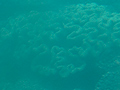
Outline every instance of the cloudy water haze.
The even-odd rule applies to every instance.
[[[120,90],[120,6],[120,0],[0,0],[0,54],[0,90]]]

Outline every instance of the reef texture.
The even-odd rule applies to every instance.
[[[41,75],[46,76],[52,76],[65,78],[75,74],[83,71],[87,68],[85,67],[94,66],[104,70],[107,74],[99,81],[98,85],[96,90],[118,90],[116,89],[108,89],[110,84],[113,83],[112,80],[114,76],[113,74],[116,73],[116,69],[118,69],[120,65],[120,51],[119,53],[120,47],[120,15],[119,13],[115,13],[107,12],[105,7],[97,5],[97,4],[92,3],[84,5],[86,4],[71,5],[66,7],[62,9],[57,12],[47,12],[41,13],[43,12],[32,11],[29,13],[21,15],[15,18],[9,18],[8,23],[5,27],[0,30],[0,45],[1,45],[0,49],[2,52],[0,55],[4,63],[4,59],[8,58],[16,64],[17,62],[17,66],[21,66],[25,69],[31,67],[31,69],[34,73],[38,73],[41,77]],[[116,84],[120,83],[120,80],[116,81],[119,75],[116,75],[115,79],[115,83],[112,88],[115,87]],[[8,57],[4,57],[7,53]],[[81,78],[83,77],[78,77]],[[101,82],[103,81],[104,83]],[[111,83],[108,82],[110,81]]]

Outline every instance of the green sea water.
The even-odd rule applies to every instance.
[[[120,7],[119,9],[120,1],[118,0],[0,0],[0,62],[0,90],[119,90],[120,88]]]

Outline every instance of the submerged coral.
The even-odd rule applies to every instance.
[[[118,70],[119,71],[112,72],[108,72],[104,75],[102,77],[99,81],[96,86],[96,89],[94,90],[119,90],[120,86],[120,76],[119,78],[120,74],[120,71]]]
[[[62,9],[57,12],[47,12],[41,13],[43,12],[32,11],[29,13],[22,15],[19,16],[15,18],[9,18],[8,23],[5,27],[0,30],[0,43],[1,47],[0,49],[2,52],[0,54],[3,61],[5,60],[4,57],[7,53],[9,55],[9,59],[16,64],[18,65],[15,66],[22,67],[25,72],[31,70],[35,73],[39,74],[41,76],[50,76],[66,78],[70,76],[77,76],[76,74],[83,72],[82,74],[83,74],[87,77],[92,77],[93,74],[87,75],[86,74],[87,72],[91,72],[93,70],[89,70],[94,67],[102,69],[106,72],[112,72],[114,68],[116,68],[115,69],[119,67],[119,57],[120,41],[119,34],[120,14],[116,13],[107,12],[105,7],[104,6],[100,6],[94,3],[90,3],[92,4],[86,4],[71,5],[66,7]],[[81,79],[84,77],[78,77]],[[118,78],[117,75],[116,78]],[[91,68],[89,69],[86,68]]]

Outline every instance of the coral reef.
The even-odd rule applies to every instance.
[[[110,74],[106,74],[98,83],[96,90],[105,90],[104,88],[110,89],[108,87],[104,87],[100,82],[104,81],[108,84],[112,84],[105,80],[111,81],[111,79],[107,79],[112,72],[116,74],[116,69],[118,69],[120,64],[119,56],[120,52],[119,53],[120,45],[120,26],[120,13],[115,13],[107,12],[104,6],[100,6],[94,3],[88,4],[82,4],[66,6],[57,12],[44,12],[32,11],[28,13],[21,15],[15,18],[9,18],[5,27],[1,28],[0,33],[0,46],[1,44],[0,51],[1,49],[0,56],[2,64],[6,62],[7,59],[11,60],[8,62],[14,62],[14,64],[10,64],[9,66],[5,66],[8,68],[12,66],[13,68],[16,66],[23,70],[22,72],[30,71],[36,73],[40,76],[50,77],[51,76],[55,78],[59,77],[63,79],[64,78],[75,76],[80,73],[93,78],[93,74],[86,75],[86,72],[91,72],[92,70],[86,68],[95,67],[101,69],[107,73],[109,70]],[[82,80],[83,77],[78,76]],[[118,75],[116,75],[116,78],[119,78]],[[88,89],[90,87],[83,87]],[[110,78],[114,77],[113,74]],[[96,76],[97,79],[100,76]],[[96,81],[92,82],[96,84]],[[115,84],[119,82],[115,81]],[[80,83],[83,81],[79,81]],[[5,56],[8,55],[8,57]],[[114,71],[115,68],[115,73]],[[72,87],[75,88],[77,87]]]
[[[99,81],[96,86],[96,89],[94,90],[119,90],[120,86],[120,76],[119,78],[120,74],[120,71],[118,70],[119,71],[109,72],[108,72],[104,75],[102,77]]]

